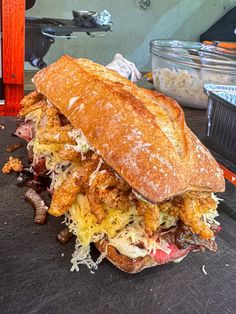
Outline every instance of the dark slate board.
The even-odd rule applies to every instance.
[[[33,211],[30,205],[24,201],[24,188],[16,188],[16,175],[3,175],[1,172],[0,177],[1,200],[0,205],[0,234],[1,238],[0,253],[0,313],[51,313],[123,313],[184,313],[188,314],[217,313],[236,313],[236,237],[235,206],[236,190],[232,185],[225,194],[227,202],[221,204],[221,215],[220,219],[223,229],[218,238],[219,249],[216,254],[208,252],[202,253],[197,252],[190,255],[179,264],[171,264],[145,270],[139,274],[129,275],[121,272],[107,261],[103,261],[98,270],[93,274],[83,265],[79,273],[70,273],[70,260],[74,247],[74,240],[63,246],[56,239],[56,234],[62,227],[60,223],[61,219],[49,218],[46,225],[40,226],[33,223]],[[10,155],[4,151],[7,144],[17,142],[19,139],[9,136],[14,129],[14,118],[0,118],[0,123],[7,124],[7,130],[0,130],[0,145],[1,167]],[[23,148],[12,154],[23,158],[25,153]],[[204,264],[208,275],[201,272]],[[227,207],[227,214],[223,212]],[[96,255],[94,247],[92,252]]]

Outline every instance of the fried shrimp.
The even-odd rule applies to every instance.
[[[38,109],[46,109],[47,105],[47,103],[45,99],[42,99],[34,103],[30,106],[26,106],[21,109],[20,114],[20,115],[25,116],[31,112],[32,112]]]
[[[75,145],[76,143],[68,134],[73,128],[70,124],[63,126],[55,126],[52,128],[48,128],[47,126],[38,130],[38,137],[40,144],[52,144],[50,143],[66,144]]]
[[[93,174],[97,167],[99,162],[99,158],[97,154],[93,154],[89,160],[87,160],[83,161],[84,174],[82,178],[83,183],[85,191],[88,191],[89,187],[90,176]]]
[[[65,213],[74,202],[75,202],[76,198],[82,187],[82,181],[80,177],[82,175],[79,173],[81,169],[80,167],[76,167],[71,173],[69,173],[67,177],[62,183],[54,192],[49,210],[49,213],[55,216],[59,216]]]
[[[68,132],[72,132],[73,128],[71,124],[62,125],[61,122],[60,113],[58,109],[48,104],[45,100],[42,100],[33,104],[32,107],[26,107],[24,110],[24,114],[40,108],[42,106],[40,122],[37,128],[37,137],[40,144],[67,144],[72,145],[77,143],[69,136]]]
[[[106,206],[115,209],[124,209],[128,210],[132,204],[129,198],[129,194],[131,193],[131,190],[127,184],[123,180],[118,178],[106,165],[104,170],[98,171],[89,188],[88,193],[88,197],[91,204],[92,212],[96,217],[99,223],[104,219],[107,213],[106,209]]]
[[[160,225],[160,213],[159,208],[158,206],[153,204],[147,203],[141,200],[138,200],[137,203],[137,208],[136,206],[139,215],[142,216],[143,216],[144,224],[146,233],[150,236],[152,236],[155,231],[157,230]]]
[[[109,187],[107,188],[103,188],[99,190],[98,191],[98,198],[105,204],[109,207],[111,208],[120,209],[124,209],[128,210],[130,208],[131,204],[131,202],[128,197],[127,193],[125,193],[118,188],[116,187]]]
[[[55,189],[52,199],[50,208],[49,209],[49,213],[55,216],[59,216],[65,213],[69,208],[75,201],[79,192],[81,191],[86,192],[87,188],[86,184],[89,179],[90,174],[95,170],[97,164],[96,160],[89,160],[91,161],[84,162],[81,166],[75,167],[68,174],[66,178],[57,189]]]
[[[131,205],[131,201],[129,198],[129,194],[131,193],[131,189],[123,180],[116,177],[114,173],[108,169],[107,170],[103,170],[99,172],[96,178],[95,183],[97,190],[97,196],[101,201],[107,205],[112,208],[121,209],[121,208],[126,209],[128,209]]]
[[[192,232],[197,234],[201,237],[205,239],[211,239],[214,235],[210,228],[202,219],[202,215],[210,210],[215,210],[217,206],[216,201],[212,198],[210,193],[188,192],[182,196],[178,196],[173,199],[166,202],[160,204],[160,210],[168,212],[180,218],[186,225],[190,227]]]
[[[24,110],[27,111],[29,109],[29,111],[33,111],[31,110],[30,109],[34,104],[40,102],[42,100],[46,100],[46,98],[43,94],[36,92],[38,91],[33,91],[22,99],[21,103],[20,103],[22,107],[22,110],[20,111],[20,115],[24,115]]]
[[[55,127],[59,127],[61,126],[60,113],[58,109],[54,107],[48,106],[47,105],[47,109],[45,111],[44,115],[45,115],[44,119],[42,117],[42,120],[46,125],[42,127],[44,127],[49,130],[49,129],[53,129]],[[45,121],[43,121],[44,120],[45,118]]]
[[[64,160],[67,160],[71,162],[77,162],[81,161],[81,153],[71,148],[70,147],[66,148],[64,146],[60,149],[59,149],[57,153],[60,158]]]
[[[107,212],[102,205],[102,204],[98,197],[99,189],[100,187],[101,189],[101,183],[104,187],[109,182],[104,182],[103,179],[104,176],[99,172],[98,172],[95,177],[92,183],[89,187],[87,194],[87,196],[91,205],[91,211],[95,216],[97,218],[97,222],[99,223],[103,222],[102,221],[105,217],[107,213]]]
[[[97,193],[96,188],[92,187],[91,187],[86,195],[87,195],[89,202],[91,206],[91,213],[96,217],[97,221],[97,223],[101,223],[104,218],[106,217],[107,213],[107,212],[104,208],[101,203],[98,199],[97,197]]]
[[[202,221],[202,215],[210,210],[215,210],[217,206],[217,202],[213,199],[209,193],[204,193],[188,192],[183,197],[184,206],[181,206],[180,217],[183,222],[190,227],[193,233],[199,234],[202,238],[206,239],[210,239],[214,236],[213,232],[210,228],[206,223]]]
[[[187,197],[184,197],[184,202],[179,214],[182,221],[191,228],[192,232],[200,235],[202,238],[207,239],[211,239],[214,235],[206,223],[201,220],[201,218],[202,214],[200,210],[196,210],[198,209],[198,204],[194,204],[194,203],[191,198]]]

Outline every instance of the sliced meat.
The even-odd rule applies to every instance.
[[[18,137],[23,139],[27,141],[28,143],[34,136],[34,125],[33,121],[29,120],[27,120],[27,121],[21,124],[16,130],[14,134],[15,135]]]
[[[180,249],[184,249],[188,247],[189,245],[193,245],[198,248],[198,249],[203,250],[206,248],[210,250],[211,251],[216,252],[217,248],[217,245],[215,241],[211,240],[207,240],[202,238],[196,234],[193,234],[188,226],[182,225],[180,225],[176,230],[174,233],[174,242],[176,246]],[[215,228],[214,230],[214,234],[216,234],[219,230],[220,232],[220,228]]]
[[[204,250],[205,248],[211,250],[209,251],[216,252],[217,250],[217,244],[216,242],[212,240],[208,240],[200,238],[197,236],[193,236],[191,237],[190,237],[185,240],[185,244],[195,245],[200,248],[198,249]]]
[[[217,248],[217,243],[213,240],[208,240],[201,238],[197,235],[192,233],[189,227],[182,224],[173,229],[166,233],[160,236],[169,243],[168,249],[171,251],[167,253],[159,249],[152,253],[151,255],[159,265],[167,263],[173,261],[186,255],[190,252],[194,250],[199,250],[204,251],[202,250],[208,249],[211,251],[216,252]],[[214,233],[214,234],[218,233],[221,229],[221,227],[216,225],[217,224],[212,224],[211,229]]]
[[[17,116],[16,119],[16,124],[18,128],[22,123],[26,122],[25,121],[25,117],[23,116]]]
[[[32,164],[32,167],[34,171],[34,176],[36,181],[40,175],[41,176],[42,176],[46,174],[47,170],[45,164],[45,157],[35,157]]]
[[[51,188],[47,187],[47,190],[51,198],[53,196],[54,190],[55,189]]]
[[[212,223],[211,228],[212,232],[213,230],[214,235],[215,235],[222,230],[222,227],[221,226],[214,223]]]
[[[28,146],[27,151],[28,149],[28,159],[30,162],[31,164],[33,162],[34,156],[33,150],[33,146]]]
[[[152,236],[156,230],[157,230],[160,225],[160,213],[159,208],[156,204],[152,204],[145,202],[141,200],[138,200],[137,203],[137,208],[138,214],[143,216],[144,224],[146,233],[150,236]]]
[[[155,252],[150,255],[154,258],[158,265],[160,265],[168,263],[173,261],[177,259],[185,256],[191,251],[195,249],[195,247],[193,246],[188,246],[188,247],[184,249],[180,249],[174,244],[170,244],[169,246],[170,252],[169,254],[159,249],[158,248]]]

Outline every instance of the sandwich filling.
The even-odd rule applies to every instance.
[[[218,216],[217,209],[218,200],[213,193],[190,191],[157,204],[150,203],[135,191],[119,176],[113,171],[99,155],[99,152],[89,145],[84,135],[79,129],[75,129],[63,115],[40,93],[34,92],[23,99],[22,103],[23,107],[20,114],[25,118],[16,131],[16,135],[28,141],[28,149],[32,156],[32,168],[36,179],[40,176],[48,175],[51,179],[50,190],[52,197],[49,213],[55,216],[65,216],[65,223],[76,237],[76,247],[72,259],[72,270],[79,270],[79,264],[85,264],[90,268],[96,268],[101,259],[106,256],[106,249],[95,263],[90,256],[90,244],[106,241],[107,245],[115,248],[120,254],[132,259],[142,258],[149,255],[160,265],[172,261],[178,262],[191,251],[208,249],[212,251],[216,251],[215,235],[220,229],[219,223],[214,219]]]

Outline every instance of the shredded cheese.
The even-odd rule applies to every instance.
[[[143,202],[150,203],[150,202],[143,198],[139,193],[132,189],[132,192],[136,198],[143,201]]]
[[[35,122],[36,126],[37,126],[41,119],[42,109],[43,108],[39,108],[35,110],[28,113],[25,117],[26,121],[29,120],[31,120]]]
[[[66,178],[68,173],[72,168],[73,164],[71,166],[71,162],[64,160],[58,156],[57,151],[64,145],[62,144],[40,144],[37,139],[35,139],[28,143],[28,147],[33,145],[33,149],[34,155],[39,157],[41,156],[45,157],[45,166],[48,171],[47,175],[49,173],[52,180],[50,188],[58,188],[61,184]]]
[[[220,215],[218,214],[217,210],[213,209],[208,212],[203,214],[202,216],[202,220],[209,226],[213,223],[217,224],[215,225],[220,225],[220,223],[214,219],[218,216]]]
[[[73,166],[73,163],[71,166],[69,162],[65,162],[57,165],[56,166],[53,171],[50,177],[51,177],[52,181],[51,182],[50,188],[57,189],[67,177],[68,173],[72,170]]]
[[[207,273],[205,269],[205,265],[203,265],[202,267],[202,271],[206,276],[207,274]]]
[[[108,214],[102,222],[103,223],[98,224],[94,215],[90,211],[90,205],[88,200],[86,196],[82,194],[79,194],[76,201],[65,215],[65,222],[68,226],[71,232],[75,234],[77,238],[74,252],[71,259],[72,265],[71,271],[79,271],[79,264],[85,264],[90,269],[97,269],[98,265],[105,256],[106,252],[98,258],[96,262],[93,261],[90,254],[90,242],[97,242],[103,239],[107,235],[108,240],[114,238],[120,230],[124,229],[128,224],[135,220],[137,215],[135,207],[132,207],[128,210],[108,209]]]
[[[76,201],[69,210],[69,228],[77,237],[82,245],[88,245],[92,242],[96,242],[103,238],[105,234],[109,239],[110,239],[116,236],[119,231],[123,229],[130,223],[135,220],[137,215],[135,207],[131,207],[129,210],[117,209],[113,209],[107,208],[108,212],[107,216],[103,220],[100,224],[98,224],[95,216],[91,213],[89,201],[85,195],[79,194]]]
[[[90,254],[90,247],[89,245],[85,246],[80,243],[78,239],[77,238],[75,246],[75,250],[73,254],[72,253],[72,258],[71,260],[72,266],[70,270],[72,273],[75,269],[75,271],[79,271],[79,265],[82,264],[86,265],[89,269],[97,269],[98,267],[98,265],[105,256],[101,254],[97,261],[95,263],[93,260]]]
[[[75,151],[80,152],[82,156],[82,160],[84,159],[83,154],[90,150],[93,150],[89,144],[86,138],[82,132],[82,131],[78,129],[71,130],[73,131],[68,132],[68,134],[72,139],[76,141],[76,145],[73,145],[73,149],[75,149]],[[72,145],[67,145],[68,147]]]
[[[95,170],[90,176],[89,179],[89,185],[90,187],[93,182],[95,178],[103,163],[103,161],[101,157],[100,159],[96,169]]]
[[[147,253],[146,255],[151,254],[155,254],[157,249],[161,250],[168,254],[172,251],[169,247],[169,244],[163,239],[158,240],[158,241],[154,238],[147,237],[143,227],[142,227],[140,223],[141,221],[140,217],[138,221],[137,219],[134,223],[120,231],[115,238],[116,239],[122,239],[122,241],[127,241],[125,242],[129,245],[136,245],[140,243],[142,243]],[[123,255],[127,255],[127,253],[125,254]]]
[[[211,196],[213,200],[215,200],[217,205],[221,202],[219,201],[223,201],[223,199],[222,198],[218,198],[214,193],[211,193]]]
[[[75,250],[71,260],[72,264],[71,270],[80,270],[78,265],[85,264],[89,268],[97,269],[98,261],[93,261],[90,255],[90,243],[99,241],[107,238],[109,244],[116,248],[120,253],[131,258],[143,257],[150,254],[155,254],[157,249],[161,250],[167,254],[170,254],[171,250],[167,241],[161,238],[157,239],[148,237],[147,236],[142,225],[142,217],[138,216],[136,210],[135,206],[130,208],[128,211],[108,208],[108,214],[100,224],[97,223],[96,218],[91,212],[90,204],[86,196],[82,194],[79,194],[76,201],[65,215],[65,222],[69,227],[70,231],[74,233],[77,238]],[[171,226],[176,224],[176,220],[170,215],[162,214],[162,222],[167,226]],[[137,244],[143,243],[143,248],[139,248]]]
[[[160,211],[160,228],[163,229],[168,229],[173,226],[176,226],[177,220],[178,220],[177,217],[166,212]]]

